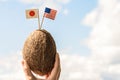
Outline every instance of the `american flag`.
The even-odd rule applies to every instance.
[[[45,9],[44,17],[54,20],[57,12],[58,11],[47,7]]]

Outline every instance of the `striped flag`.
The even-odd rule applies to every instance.
[[[39,12],[39,10],[37,9],[29,9],[31,10],[26,10],[26,17],[27,19],[34,18],[38,18]]]
[[[51,9],[46,7],[45,10],[44,17],[54,20],[57,12],[57,10]]]

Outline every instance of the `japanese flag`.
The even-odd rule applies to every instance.
[[[39,10],[37,9],[29,9],[31,10],[26,10],[26,17],[27,19],[34,18],[38,18],[39,12]]]

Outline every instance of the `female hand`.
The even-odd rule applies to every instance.
[[[60,61],[59,54],[57,52],[56,57],[54,67],[48,77],[47,75],[45,80],[59,80],[60,72],[61,72]],[[44,79],[39,79],[34,76],[31,71],[26,61],[24,60],[23,59],[22,64],[23,70],[25,74],[26,80],[42,80]]]

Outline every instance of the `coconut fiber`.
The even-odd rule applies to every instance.
[[[54,66],[56,51],[56,47],[55,42],[53,38],[50,33],[45,30],[36,30],[34,31],[29,35],[24,44],[23,50],[22,54],[23,52],[23,59],[26,60],[27,63],[31,70],[35,73],[41,75],[49,74],[50,73]]]

